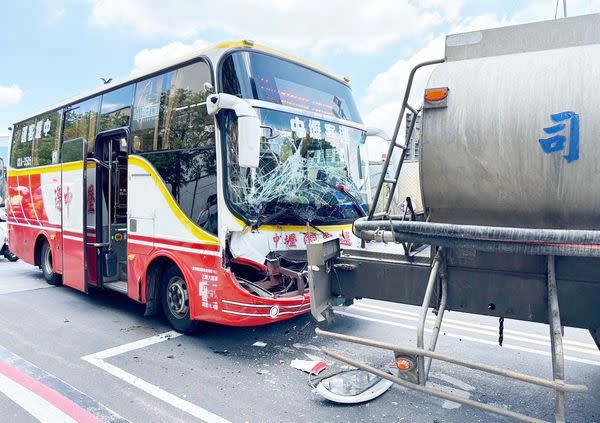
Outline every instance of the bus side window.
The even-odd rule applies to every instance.
[[[102,101],[100,113],[99,128],[98,132],[101,132],[112,129],[129,126],[131,116],[131,112],[133,97],[134,83],[110,92],[106,93],[102,96]]]
[[[62,149],[61,162],[64,163],[74,162],[83,160],[84,156],[84,151],[83,151],[85,140],[84,138],[78,138],[70,140],[63,142]]]
[[[208,95],[204,87],[207,82],[213,84],[209,65],[205,61],[200,61],[145,81],[137,82],[132,122],[133,144],[133,151],[150,161],[160,175],[181,209],[194,223],[208,232],[217,234],[217,173],[216,149],[213,118],[206,113],[206,108],[203,104]]]
[[[35,126],[36,128],[33,144],[33,166],[39,166],[57,164],[59,156],[59,132],[58,127],[60,120],[60,113],[55,111],[43,115],[37,118]]]
[[[173,72],[169,72],[141,81],[136,84],[132,115],[131,130],[135,140],[133,151],[137,153],[156,151],[161,149],[161,132],[158,127],[159,121],[159,116],[164,113],[164,102],[165,94],[163,88],[170,80]]]
[[[96,133],[98,115],[100,103],[100,96],[98,96],[77,104],[68,107],[64,115],[64,120],[63,141],[82,138],[88,141],[88,152],[93,152]]]
[[[15,126],[13,133],[13,136],[11,149],[10,164],[12,168],[27,168],[33,166],[32,155],[32,147],[35,134],[35,120],[33,119]]]

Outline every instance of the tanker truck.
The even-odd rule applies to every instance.
[[[353,231],[362,241],[362,248],[342,249],[336,237],[308,245],[309,279],[312,315],[319,321],[332,319],[334,307],[350,305],[354,299],[367,298],[420,306],[415,345],[400,345],[318,329],[320,336],[392,351],[395,365],[391,374],[330,350],[325,352],[331,357],[417,391],[523,421],[541,421],[533,417],[438,390],[426,384],[433,359],[551,389],[554,395],[554,416],[557,421],[565,421],[565,394],[586,392],[587,386],[566,381],[562,337],[563,326],[588,329],[600,348],[600,98],[596,89],[600,76],[600,14],[450,35],[446,37],[444,58],[418,64],[410,74],[399,116],[369,215],[354,221]],[[549,324],[553,378],[541,378],[435,351],[442,320],[447,310],[497,317],[500,342],[505,318]],[[392,194],[380,205],[381,193],[396,190],[407,146],[399,136],[403,118],[409,111],[421,119],[420,184],[424,213],[391,214]],[[419,107],[412,107],[409,101],[415,73],[427,68],[433,69]],[[426,346],[425,321],[430,309],[437,315]],[[413,245],[428,244],[430,253],[418,253]],[[389,160],[395,154],[401,153],[399,163]],[[388,243],[377,248],[365,248],[374,243]]]

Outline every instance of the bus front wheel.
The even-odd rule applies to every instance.
[[[179,269],[172,265],[163,275],[162,279],[161,294],[162,309],[170,325],[179,332],[186,333],[193,333],[197,328],[197,322],[190,320],[189,291],[185,280]]]
[[[54,272],[53,263],[52,252],[48,242],[43,242],[40,253],[40,266],[42,270],[45,279],[48,284],[53,285],[60,285],[61,281],[61,276]]]

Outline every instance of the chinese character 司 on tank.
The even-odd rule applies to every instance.
[[[566,111],[550,115],[551,120],[557,124],[543,129],[545,133],[552,136],[539,140],[540,145],[545,154],[551,154],[560,151],[564,151],[567,143],[567,137],[563,134],[568,133],[568,153],[563,155],[568,164],[579,159],[579,115],[570,111]],[[569,128],[566,127],[568,123]]]

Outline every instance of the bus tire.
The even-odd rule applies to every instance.
[[[194,321],[190,319],[189,293],[186,282],[180,270],[175,266],[170,266],[162,276],[161,287],[161,300],[163,312],[169,323],[176,331],[188,334],[194,332],[198,327],[198,322]]]
[[[43,275],[47,283],[51,285],[61,285],[61,275],[54,272],[52,256],[52,252],[50,247],[47,241],[44,241],[41,247],[40,254],[40,266],[42,270]]]

